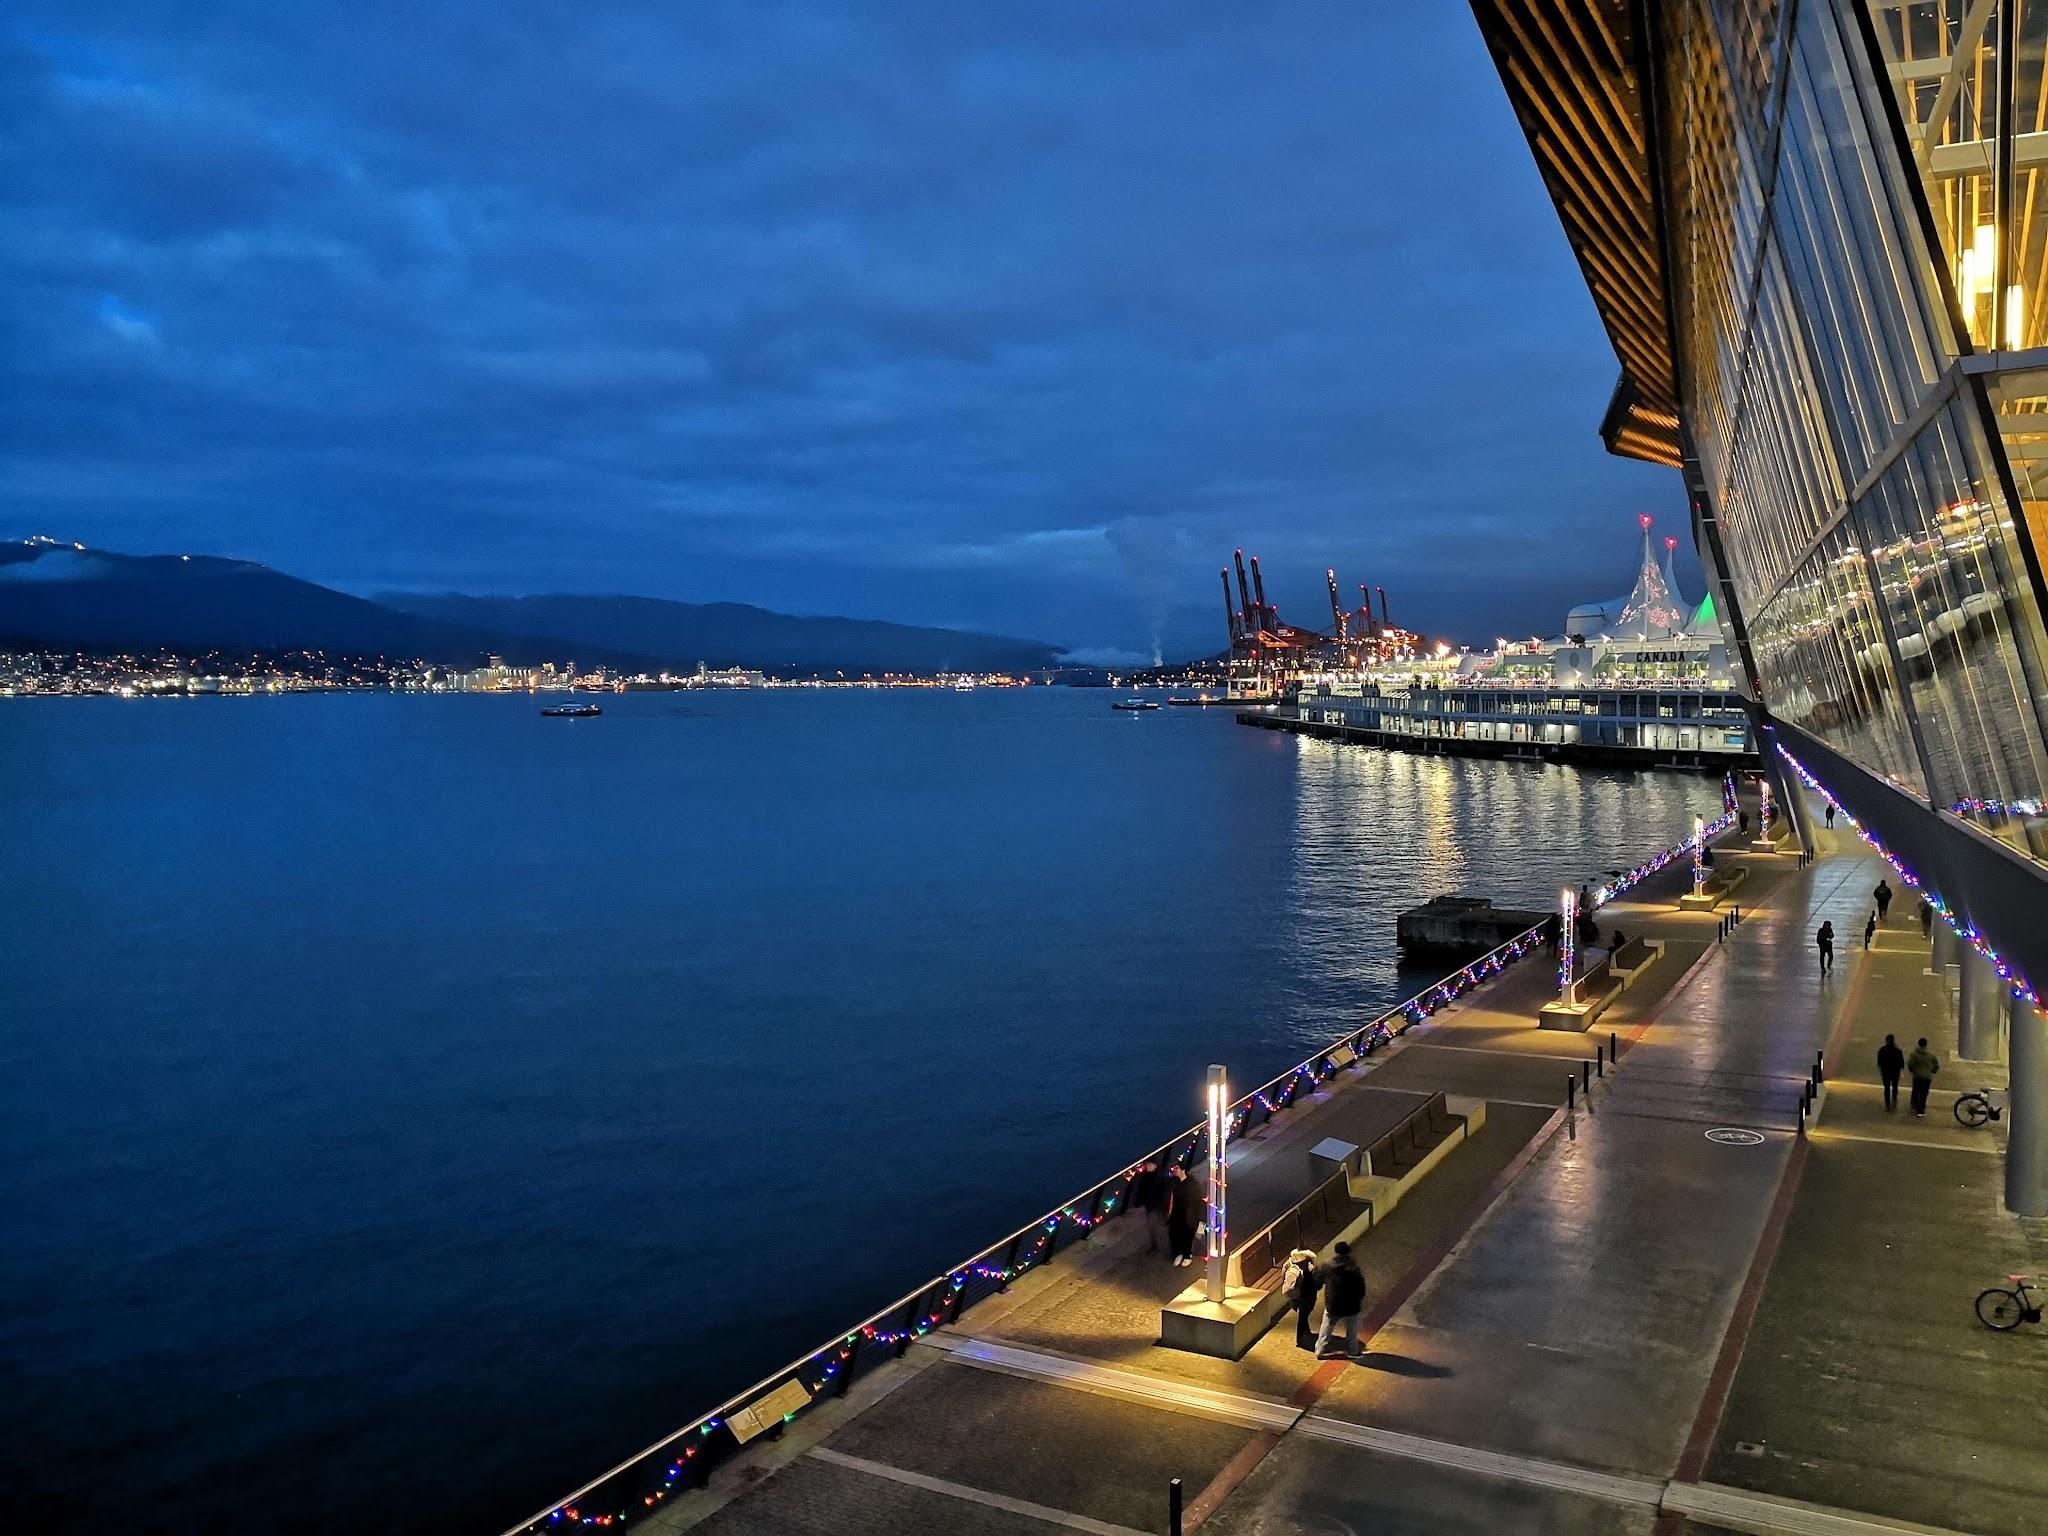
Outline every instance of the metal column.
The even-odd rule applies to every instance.
[[[2003,1056],[2001,1037],[2006,1024],[2008,988],[1991,963],[1971,947],[1964,946],[1961,959],[1961,978],[1958,1002],[1958,1058],[1974,1061],[1997,1061]]]
[[[2048,1216],[2048,1021],[2039,1009],[2013,995],[2007,1008],[2011,1035],[2005,1197],[2007,1210],[2020,1216]]]
[[[1817,851],[1810,808],[1807,803],[1804,786],[1791,771],[1783,756],[1774,749],[1766,749],[1765,758],[1777,806],[1789,820],[1793,834],[1803,852],[1814,855]],[[1768,835],[1766,830],[1760,828],[1758,836]]]
[[[1952,928],[1938,916],[1933,927],[1930,958],[1923,974],[1945,976],[1945,972],[1958,966],[1960,962],[1961,941]]]

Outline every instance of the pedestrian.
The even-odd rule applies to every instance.
[[[1590,909],[1582,906],[1578,911],[1575,920],[1576,941],[1581,948],[1590,948],[1598,944],[1599,932],[1598,924]]]
[[[1882,878],[1873,891],[1877,909],[1877,917],[1880,922],[1885,920],[1893,894],[1888,884]]]
[[[1177,1268],[1192,1264],[1192,1252],[1204,1205],[1199,1189],[1183,1168],[1175,1165],[1168,1170],[1167,1203],[1165,1222],[1173,1263]]]
[[[1863,938],[1863,949],[1869,950],[1878,925],[1877,913],[1873,911],[1867,918]]]
[[[1837,808],[1834,802],[1828,801],[1825,807],[1825,822],[1827,829],[1831,830],[1835,819]]]
[[[1352,1256],[1349,1243],[1340,1242],[1335,1245],[1332,1259],[1322,1273],[1323,1317],[1316,1344],[1318,1359],[1326,1355],[1335,1329],[1340,1326],[1346,1331],[1346,1354],[1355,1359],[1359,1352],[1359,1335],[1367,1288],[1365,1278]]]
[[[1555,951],[1560,947],[1562,934],[1562,921],[1559,913],[1551,912],[1543,924],[1543,944],[1548,950]]]
[[[1588,884],[1582,883],[1578,890],[1577,901],[1578,910],[1583,914],[1590,914],[1593,910],[1595,905],[1593,897]]]
[[[1900,1077],[1907,1059],[1892,1034],[1887,1034],[1877,1054],[1877,1067],[1883,1090],[1884,1106],[1887,1111],[1894,1111],[1896,1107]]]
[[[1743,809],[1738,812],[1739,822],[1739,834],[1744,839],[1748,838],[1750,827],[1750,817],[1747,809]]]
[[[1623,930],[1618,927],[1614,929],[1610,942],[1609,949],[1610,954],[1616,954],[1624,947],[1626,940]]]
[[[1826,975],[1831,972],[1834,952],[1834,931],[1830,920],[1824,920],[1814,937],[1819,953],[1821,974]]]
[[[1128,1203],[1143,1213],[1148,1239],[1147,1253],[1158,1253],[1166,1230],[1166,1179],[1155,1161],[1147,1159],[1137,1170],[1130,1185]]]
[[[1918,915],[1924,941],[1930,939],[1934,920],[1934,909],[1930,901],[1923,896],[1919,902]]]
[[[1918,1039],[1916,1050],[1906,1059],[1905,1067],[1912,1080],[1910,1101],[1914,1115],[1924,1116],[1933,1079],[1940,1069],[1940,1061],[1929,1048],[1925,1037]]]
[[[1316,1348],[1316,1337],[1311,1324],[1311,1318],[1322,1283],[1315,1251],[1298,1247],[1289,1256],[1283,1280],[1296,1312],[1296,1343],[1298,1348],[1313,1352]]]

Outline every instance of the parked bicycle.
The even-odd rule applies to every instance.
[[[2002,1118],[2002,1110],[1991,1090],[1979,1089],[1958,1095],[1952,1110],[1956,1118],[1965,1128],[1975,1128]]]
[[[1978,1317],[1985,1326],[1998,1331],[2011,1331],[2022,1322],[2039,1323],[2042,1314],[2029,1289],[2029,1277],[2022,1275],[2010,1275],[2011,1289],[1997,1287],[1987,1288],[1977,1297],[1975,1305]]]

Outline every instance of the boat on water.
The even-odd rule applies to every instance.
[[[594,702],[550,705],[541,708],[540,713],[543,717],[560,718],[583,718],[600,716],[602,712],[601,707]]]
[[[1111,707],[1118,711],[1135,712],[1156,710],[1160,707],[1157,702],[1134,697],[1114,702]]]

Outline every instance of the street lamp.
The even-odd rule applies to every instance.
[[[1575,980],[1577,933],[1577,893],[1568,885],[1561,892],[1561,928],[1559,940],[1559,995],[1568,1006],[1575,1003]]]
[[[1702,896],[1705,880],[1704,847],[1704,822],[1702,817],[1696,815],[1692,854],[1693,894],[1697,897]]]
[[[1208,1068],[1207,1081],[1208,1145],[1206,1291],[1209,1302],[1220,1304],[1226,1300],[1226,1151],[1228,1131],[1229,1103],[1226,1068],[1214,1063]]]

